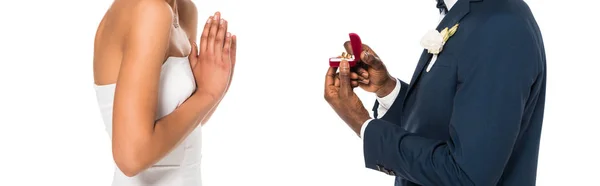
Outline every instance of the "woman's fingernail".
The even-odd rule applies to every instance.
[[[213,16],[210,16],[207,21],[207,23],[210,23],[213,18]]]
[[[227,32],[226,34],[226,38],[227,36],[228,38],[232,36],[231,35],[230,32]]]
[[[219,20],[219,17],[216,13],[214,17],[213,15],[213,19],[216,21]]]
[[[220,20],[220,24],[224,24],[224,19],[221,18]]]

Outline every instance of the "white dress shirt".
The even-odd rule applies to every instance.
[[[400,82],[397,78],[396,81],[396,85],[394,89],[393,89],[391,93],[383,97],[377,97],[377,102],[378,100],[379,105],[377,109],[378,116],[376,119],[383,117],[392,105],[397,97],[402,87]],[[449,12],[452,7],[457,1],[458,0],[444,0],[444,2]],[[372,119],[369,119],[362,125],[360,133],[360,134],[361,139],[364,135],[365,130]],[[445,17],[445,13],[441,13],[441,15],[438,24]],[[428,69],[430,69],[433,64],[433,63],[428,64]],[[431,59],[434,60],[438,57],[436,56]]]

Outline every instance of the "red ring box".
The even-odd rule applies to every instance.
[[[351,59],[346,59],[351,67],[355,66],[360,60],[360,56],[362,52],[362,43],[360,37],[355,33],[350,33],[349,35],[353,54]],[[340,64],[342,60],[345,60],[343,58],[339,57],[331,57],[333,58],[329,58],[329,65],[332,67],[339,67]]]

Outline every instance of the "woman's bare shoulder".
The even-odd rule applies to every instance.
[[[172,18],[173,13],[171,7],[166,1],[162,0],[142,0],[136,2],[131,8],[132,17],[132,21],[139,21],[139,19],[158,18],[162,19],[167,18]]]
[[[131,1],[117,1],[111,6],[102,19],[98,27],[96,35],[95,44],[98,48],[103,48],[97,45],[109,44],[115,44],[122,45],[126,43],[130,34],[136,34],[134,30],[138,30],[151,27],[155,28],[160,27],[170,28],[171,23],[172,25],[173,12],[169,4],[162,0],[133,0]],[[155,29],[148,30],[146,31],[151,32],[157,31]]]
[[[149,51],[152,46],[161,43],[168,47],[168,40],[173,17],[172,10],[168,4],[163,0],[138,0],[136,1],[123,1],[115,2],[107,12],[100,24],[96,35],[94,47],[94,75],[96,84],[106,84],[115,82],[119,73],[121,64],[126,53],[137,55],[146,51]],[[167,40],[167,43],[162,42]]]

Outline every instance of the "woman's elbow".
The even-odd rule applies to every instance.
[[[142,171],[142,168],[136,164],[134,163],[117,163],[117,166],[122,173],[128,177],[132,177],[137,175],[138,174]]]
[[[144,164],[141,160],[142,160],[142,157],[139,157],[137,154],[130,151],[128,152],[120,152],[113,149],[113,158],[117,166],[121,172],[125,175],[129,177],[131,177],[135,176],[144,170],[146,166]]]

